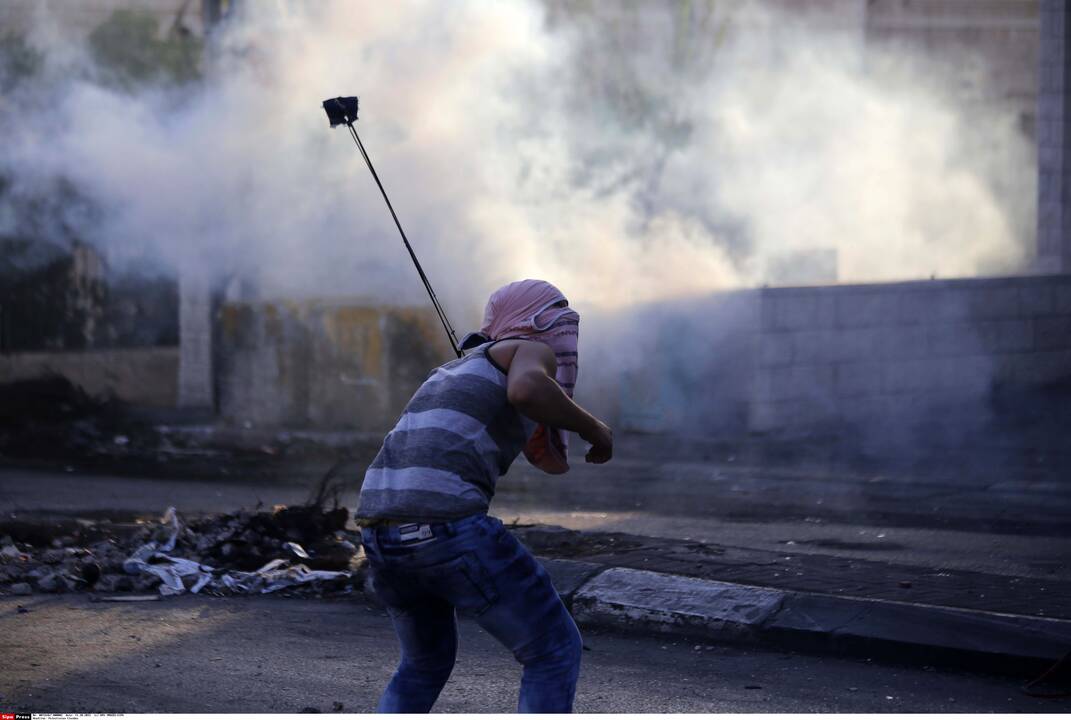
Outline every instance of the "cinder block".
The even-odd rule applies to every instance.
[[[835,347],[833,341],[834,331],[826,330],[804,331],[792,333],[792,359],[794,363],[807,364],[831,362],[834,358]]]
[[[870,327],[866,328],[840,329],[830,336],[830,356],[833,360],[841,362],[856,361],[874,358],[880,356],[881,350],[881,334],[886,329]]]
[[[1040,317],[1035,320],[1034,327],[1035,334],[1034,345],[1038,350],[1046,350],[1071,348],[1071,315],[1064,316]]]
[[[813,398],[817,397],[828,398],[833,396],[833,388],[834,366],[830,364],[817,364],[815,365],[795,365],[790,368],[789,379],[792,386],[789,394],[782,397],[791,398],[798,398],[802,397]]]
[[[756,375],[756,400],[774,402],[793,398],[798,396],[798,390],[792,375],[792,366],[783,366],[763,369]]]
[[[892,324],[897,321],[898,301],[897,295],[890,291],[881,292],[877,291],[857,292],[840,294],[836,299],[836,324],[838,328],[849,328]]]
[[[914,289],[901,292],[898,298],[897,319],[900,324],[917,324],[929,322],[934,315],[938,294],[937,289]]]
[[[882,357],[890,359],[910,359],[927,357],[929,354],[928,331],[927,327],[923,325],[902,325],[883,328],[878,331],[877,340],[878,351]]]
[[[1057,285],[1053,288],[1054,294],[1054,313],[1071,314],[1071,283],[1064,282]]]
[[[1016,354],[1004,354],[994,357],[994,367],[992,375],[994,382],[1007,383],[1016,383],[1019,364],[1020,359],[1030,355],[1023,353]]]
[[[819,295],[815,299],[815,307],[814,316],[817,329],[832,329],[835,325],[835,307],[833,294],[829,291],[823,289]]]
[[[813,384],[813,378],[808,377],[806,371],[792,365],[786,365],[781,367],[771,367],[759,373],[755,379],[755,399],[760,402],[779,402],[797,399],[803,395],[808,387]]]
[[[1032,349],[1034,340],[1032,320],[1003,320],[974,323],[970,326],[977,332],[981,348],[990,353],[1013,352],[1024,352]]]
[[[891,427],[896,428],[902,431],[907,428],[917,427],[921,422],[929,418],[932,413],[931,398],[930,392],[907,392],[900,394],[888,396],[883,410],[884,414],[881,419]]]
[[[1015,317],[1019,315],[1019,288],[987,284],[971,288],[967,296],[968,300],[968,311],[970,319],[986,319]]]
[[[775,300],[777,321],[779,329],[790,330],[810,329],[819,327],[818,323],[816,298],[810,297],[793,298],[789,297],[782,297]]]
[[[886,395],[866,395],[868,396],[857,397],[841,404],[841,415],[847,420],[871,425],[876,421],[883,421],[888,418],[889,400]]]
[[[944,357],[948,356],[977,354],[983,351],[983,345],[976,326],[969,323],[947,323],[932,325],[927,328],[929,354]]]
[[[758,340],[758,354],[760,367],[771,367],[791,364],[793,357],[793,351],[794,333],[762,333]]]
[[[875,395],[881,392],[883,378],[881,362],[855,362],[853,363],[842,363],[835,366],[834,375],[834,382],[835,394],[840,397],[855,397]]]
[[[834,325],[834,302],[832,290],[826,288],[816,288],[812,290],[794,292],[790,294],[767,294],[763,296],[763,329],[775,331],[829,329]]]
[[[749,408],[748,425],[750,430],[756,432],[767,432],[777,430],[786,426],[790,418],[795,415],[795,405],[791,403],[779,402],[752,402]]]
[[[773,402],[773,387],[771,377],[773,369],[767,368],[757,368],[752,381],[753,400],[757,402]]]
[[[1071,350],[1058,350],[1056,351],[1040,352],[1016,356],[1013,361],[1012,370],[1012,380],[1017,384],[1034,387],[1061,380],[1071,377]]]
[[[992,383],[996,372],[996,363],[992,357],[981,355],[941,358],[936,365],[938,372],[938,388],[942,390],[951,391],[961,394],[977,394],[988,390]]]
[[[932,363],[921,360],[904,360],[884,363],[882,377],[882,387],[885,393],[892,394],[898,394],[919,392],[937,385],[939,378],[937,367]]]
[[[935,295],[931,313],[926,316],[928,321],[938,323],[947,323],[967,320],[970,316],[970,294],[967,289],[943,287]]]
[[[1021,312],[1024,316],[1045,315],[1055,313],[1055,289],[1050,285],[1037,282],[1037,283],[1019,288],[1019,307]]]
[[[759,305],[760,309],[760,328],[763,333],[771,333],[779,330],[776,315],[776,307],[775,298],[768,292],[764,291],[760,291]]]

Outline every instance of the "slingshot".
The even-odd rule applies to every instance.
[[[427,291],[438,316],[447,334],[449,342],[457,357],[462,357],[462,352],[455,333],[426,276],[406,236],[388,196],[354,127],[358,112],[358,97],[338,97],[323,101],[323,107],[328,116],[331,129],[341,124],[346,125],[382,194],[405,246]]]

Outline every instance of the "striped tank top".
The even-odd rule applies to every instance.
[[[360,520],[386,519],[405,520],[448,520],[488,511],[498,477],[505,474],[534,431],[537,423],[521,415],[506,399],[506,373],[486,354],[494,343],[483,344],[464,357],[435,369],[410,400],[396,426],[385,438],[382,446],[365,475],[355,516]]]

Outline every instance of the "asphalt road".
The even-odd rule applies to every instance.
[[[578,463],[567,476],[546,476],[519,462],[501,482],[490,512],[509,521],[555,524],[578,530],[599,530],[692,540],[734,547],[819,554],[1041,579],[1071,580],[1071,485],[1011,481],[970,484],[969,479],[917,482],[901,479],[825,476],[803,471],[793,475],[694,462],[672,463],[621,459],[599,467]],[[303,503],[308,494],[309,478],[268,483],[238,477],[210,479],[143,478],[0,468],[0,514],[43,510],[115,517],[123,513],[161,514],[170,504],[187,513],[232,511],[243,506]],[[351,467],[341,475],[349,485],[342,501],[353,506],[361,468]]]
[[[311,706],[327,713],[339,702],[345,712],[370,712],[397,659],[396,642],[387,617],[358,600],[304,600],[276,597],[232,598],[183,597],[144,603],[93,603],[84,595],[0,598],[0,708],[7,712],[297,712]],[[696,647],[688,641],[588,632],[576,708],[579,712],[1068,712],[1069,701],[1033,699],[1020,693],[1017,680],[924,668],[882,665],[873,662],[714,646]],[[470,621],[463,621],[460,660],[435,710],[442,712],[513,712],[520,671],[508,653]]]

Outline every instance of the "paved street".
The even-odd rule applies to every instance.
[[[1041,579],[1071,581],[1071,500],[1066,484],[1002,480],[881,478],[801,472],[792,474],[697,462],[656,462],[621,458],[606,466],[595,467],[579,462],[567,476],[543,476],[519,461],[502,481],[490,511],[508,521],[555,524],[578,530],[601,530],[714,543],[726,546],[850,558]],[[0,468],[0,512],[40,510],[109,515],[126,512],[157,514],[173,504],[184,512],[220,512],[255,506],[304,502],[313,476],[290,476],[274,482],[239,477],[206,479],[146,478]],[[353,505],[363,466],[354,463],[341,474],[349,487],[342,500]]]
[[[86,595],[0,599],[0,706],[6,711],[77,712],[295,712],[311,706],[329,712],[337,701],[347,712],[369,712],[397,660],[396,645],[387,617],[359,601],[323,601],[280,598],[209,598],[188,596],[139,604],[91,603]],[[576,710],[587,712],[1067,712],[1069,702],[1031,698],[1019,692],[1018,680],[855,660],[710,646],[696,650],[691,642],[589,632]],[[520,672],[508,654],[471,621],[463,621],[460,661],[436,709],[445,712],[511,712]]]

